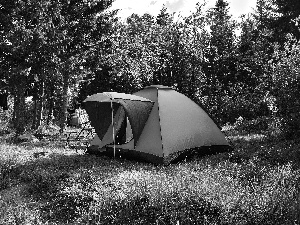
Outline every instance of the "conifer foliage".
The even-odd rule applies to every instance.
[[[258,0],[255,10],[247,15],[242,15],[237,21],[229,14],[230,4],[225,0],[216,0],[214,7],[207,10],[206,4],[197,4],[194,11],[187,16],[175,15],[164,6],[157,15],[143,14],[133,14],[124,21],[119,19],[115,11],[109,10],[112,0],[60,0],[56,1],[44,0],[3,0],[0,4],[0,60],[1,90],[6,90],[13,99],[14,110],[12,123],[18,133],[22,133],[27,129],[36,129],[43,123],[57,123],[63,132],[66,124],[68,109],[83,101],[87,96],[98,92],[113,91],[132,93],[148,85],[159,84],[171,86],[206,107],[221,124],[235,121],[240,117],[248,119],[256,119],[260,116],[290,118],[297,117],[298,113],[286,103],[297,99],[298,63],[296,55],[299,45],[299,4],[297,0]],[[32,102],[30,106],[25,100],[27,96],[32,96]],[[284,91],[279,87],[284,82]],[[285,118],[283,124],[289,124]]]

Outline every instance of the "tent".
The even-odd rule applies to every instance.
[[[85,107],[92,125],[94,127],[97,134],[91,142],[90,149],[98,151],[113,151],[115,155],[118,151],[133,155],[151,162],[158,163],[170,162],[175,159],[186,150],[204,147],[230,147],[224,135],[219,128],[206,112],[200,106],[184,95],[167,86],[153,85],[131,95],[120,93],[105,93],[92,95],[85,100]]]
[[[97,146],[99,149],[109,144],[113,144],[114,150],[114,156],[115,154],[116,145],[124,144],[133,142],[135,146],[142,132],[146,122],[149,116],[154,103],[150,100],[145,98],[123,93],[109,92],[95,94],[87,98],[84,102],[84,107],[88,113],[91,124],[95,128],[96,135],[91,144],[92,147]]]

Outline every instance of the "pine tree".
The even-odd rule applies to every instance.
[[[61,112],[61,131],[64,127],[66,122],[66,114],[69,100],[68,97],[68,90],[71,84],[75,82],[81,76],[79,67],[86,61],[88,54],[107,28],[102,12],[110,5],[112,1],[103,0],[95,1],[78,0],[74,1],[26,0],[28,1],[14,1],[10,4],[1,6],[1,12],[4,12],[10,23],[1,23],[1,34],[2,39],[1,48],[4,52],[0,59],[6,65],[1,65],[3,72],[7,78],[11,90],[15,97],[15,112],[17,133],[22,133],[25,128],[24,110],[25,98],[25,94],[29,86],[34,81],[33,77],[37,77],[39,82],[35,82],[34,86],[44,97],[45,82],[55,81],[55,89],[60,92],[62,97]],[[38,102],[43,102],[42,97]]]
[[[217,0],[215,7],[211,10],[209,14],[210,31],[210,41],[208,50],[206,53],[206,55],[208,62],[205,66],[205,72],[210,78],[210,85],[213,86],[218,84],[222,86],[221,90],[227,90],[231,84],[235,82],[235,72],[236,74],[235,59],[234,46],[235,38],[235,25],[229,14],[229,10],[228,3],[223,0]]]
[[[205,62],[203,65],[203,70],[206,77],[203,94],[207,97],[207,108],[213,109],[211,113],[221,118],[223,99],[222,101],[223,96],[230,94],[231,88],[236,81],[236,64],[235,41],[235,22],[231,19],[231,15],[229,15],[229,7],[227,2],[223,0],[217,0],[215,7],[208,12],[208,22],[210,26],[210,34],[208,46],[204,51]]]
[[[282,45],[283,45],[286,40],[287,42],[286,35],[289,34],[293,34],[298,41],[300,38],[300,1],[298,0],[271,0],[273,7],[272,6],[271,11],[275,16],[271,18],[270,17],[269,28],[273,30],[274,30],[274,39]]]

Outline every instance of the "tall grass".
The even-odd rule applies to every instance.
[[[300,216],[299,171],[292,161],[287,160],[269,164],[270,158],[264,156],[271,151],[276,151],[268,147],[263,153],[258,154],[259,147],[263,145],[262,142],[248,144],[244,141],[244,149],[238,147],[235,152],[197,158],[168,166],[157,166],[139,162],[76,154],[64,149],[36,148],[23,147],[5,144],[0,147],[1,160],[0,169],[1,173],[0,206],[0,224],[300,224]],[[36,158],[36,152],[47,152]],[[293,151],[297,153],[297,148],[293,146]],[[233,160],[236,156],[241,160]]]

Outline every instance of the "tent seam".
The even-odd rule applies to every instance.
[[[157,98],[158,114],[159,125],[160,133],[161,142],[162,152],[162,156],[164,160],[164,147],[162,134],[161,121],[160,114],[159,99],[159,95],[158,97],[159,93],[158,94],[159,90],[160,89],[156,88],[157,94]]]

